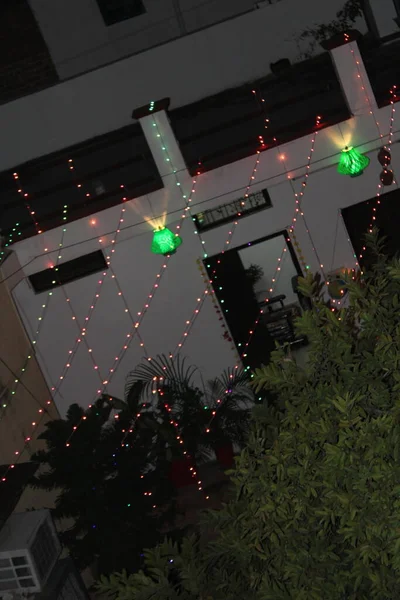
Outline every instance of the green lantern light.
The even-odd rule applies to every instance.
[[[367,168],[370,162],[370,158],[360,153],[356,148],[352,147],[346,147],[341,153],[340,159],[338,167],[338,171],[340,174],[347,175],[354,177],[362,174],[365,168]]]
[[[182,244],[182,239],[177,235],[173,234],[168,228],[164,227],[159,227],[154,233],[151,249],[152,253],[165,255],[174,253],[178,247]]]

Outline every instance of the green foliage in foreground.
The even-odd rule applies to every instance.
[[[285,407],[281,414],[268,419],[268,409],[256,416],[248,445],[239,458],[232,476],[235,488],[235,498],[220,511],[209,512],[199,538],[188,538],[180,549],[168,542],[146,553],[146,570],[134,575],[122,574],[101,582],[100,588],[119,600],[288,600],[396,599],[400,597],[400,321],[400,261],[386,261],[375,238],[376,263],[372,271],[360,279],[348,281],[349,307],[333,313],[323,304],[313,279],[302,280],[302,291],[314,297],[313,309],[299,319],[298,330],[310,339],[309,360],[303,369],[282,349],[275,351],[271,364],[256,371],[253,381],[256,388],[267,388],[276,393]]]

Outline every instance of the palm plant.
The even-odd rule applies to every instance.
[[[212,452],[227,444],[233,444],[238,447],[243,447],[245,437],[255,396],[249,386],[249,377],[245,371],[237,369],[228,369],[220,376],[204,385],[199,369],[186,363],[186,359],[178,356],[175,360],[160,354],[154,359],[139,364],[128,376],[126,391],[126,399],[132,394],[132,390],[140,390],[139,395],[142,406],[151,408],[151,417],[147,411],[147,423],[159,429],[163,428],[171,459],[182,454],[178,437],[185,440],[185,448],[195,458],[197,463],[209,460]]]

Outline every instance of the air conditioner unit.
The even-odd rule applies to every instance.
[[[21,513],[15,513],[8,518],[0,532],[0,598],[8,592],[14,592],[18,595],[24,592],[29,594],[40,592],[47,580],[61,552],[61,546],[49,510],[38,510]]]

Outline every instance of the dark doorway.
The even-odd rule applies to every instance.
[[[374,207],[377,207],[375,225],[379,229],[380,235],[385,236],[385,251],[391,258],[400,252],[400,237],[398,233],[398,228],[400,221],[400,190],[396,189],[380,196],[380,203],[378,206],[376,196],[372,199],[356,204],[342,210],[342,215],[351,241],[357,256],[363,255],[360,264],[365,268],[370,267],[372,257],[369,251],[362,251],[365,244],[365,235],[369,228],[371,221]]]
[[[253,241],[233,250],[206,259],[204,263],[230,330],[239,353],[243,358],[243,363],[253,369],[269,362],[271,353],[274,349],[276,338],[272,335],[266,314],[268,310],[264,302],[267,297],[270,302],[276,298],[282,298],[274,304],[274,316],[290,312],[290,307],[298,303],[298,296],[293,290],[293,279],[302,274],[300,267],[286,231],[282,231],[277,234]],[[259,276],[256,282],[249,274],[249,269],[254,266],[259,267]],[[282,265],[280,272],[274,273],[278,264]],[[277,274],[275,282],[270,281]],[[258,326],[254,324],[259,319]]]

